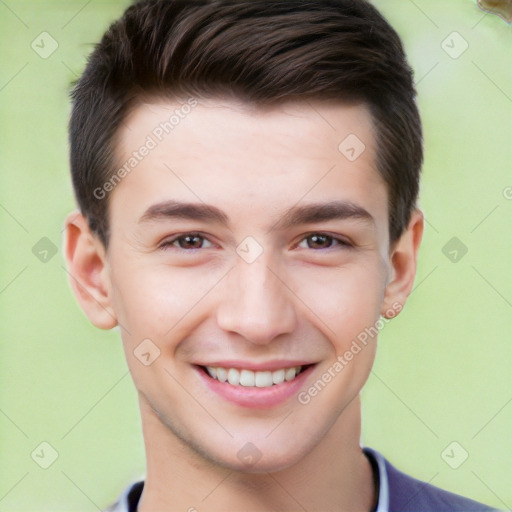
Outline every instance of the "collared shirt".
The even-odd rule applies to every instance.
[[[364,447],[363,451],[371,463],[378,490],[378,498],[376,506],[371,512],[423,512],[489,512],[497,509],[492,509],[487,506],[457,495],[448,492],[406,475],[395,468],[378,452],[370,448]],[[114,505],[105,510],[105,512],[136,512],[143,491],[144,481],[139,481],[128,488]]]
[[[369,448],[363,448],[363,451],[371,462],[374,473],[374,478],[377,483],[378,493],[378,498],[376,507],[373,512],[389,512],[389,485],[387,471],[384,457],[378,452]]]

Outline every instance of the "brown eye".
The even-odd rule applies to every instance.
[[[323,233],[313,233],[303,238],[299,245],[300,248],[307,249],[314,249],[318,250],[325,249],[330,249],[336,246],[340,248],[347,248],[351,247],[351,244],[343,240],[327,234]]]
[[[309,235],[306,239],[307,241],[308,248],[315,249],[323,249],[331,247],[334,240],[331,236],[320,234]]]
[[[193,248],[194,249],[201,248],[203,242],[203,238],[198,235],[187,235],[180,237],[177,241],[180,248],[185,249]]]
[[[184,235],[179,236],[172,239],[164,242],[161,247],[165,249],[170,248],[176,248],[186,250],[196,249],[200,249],[212,246],[211,242],[201,235],[196,233],[189,233]]]

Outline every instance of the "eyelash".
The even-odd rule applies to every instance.
[[[321,232],[311,232],[302,238],[300,242],[301,243],[311,237],[316,236],[324,237],[331,240],[332,243],[336,242],[336,246],[343,248],[350,248],[354,246],[345,239],[336,237],[327,233]],[[324,250],[334,249],[334,247],[332,244],[328,247],[323,249]],[[322,250],[322,249],[315,249],[317,250]],[[312,248],[307,248],[310,249]]]
[[[316,251],[333,249],[336,246],[347,249],[354,247],[351,243],[344,239],[336,237],[327,233],[321,232],[312,232],[303,236],[298,245],[309,238],[316,236],[324,237],[331,240],[331,244],[329,247],[317,249],[307,247],[304,249],[310,249]],[[190,233],[185,233],[164,241],[160,246],[160,248],[165,250],[174,248],[183,251],[196,251],[204,248],[203,247],[187,249],[175,246],[175,243],[188,237],[198,237],[211,243],[205,236],[200,233],[194,232],[188,232]],[[335,246],[331,245],[336,242]]]
[[[181,247],[174,246],[175,243],[188,237],[198,237],[204,240],[209,240],[200,233],[194,232],[188,232],[190,233],[185,233],[164,241],[159,247],[163,249],[174,248],[183,251],[194,251],[202,249],[202,247],[200,248],[185,249]]]

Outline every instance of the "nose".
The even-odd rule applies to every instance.
[[[239,259],[228,275],[223,284],[222,295],[217,311],[217,322],[219,327],[225,331],[238,334],[253,344],[267,344],[280,335],[293,332],[297,321],[296,313],[293,302],[293,294],[277,271],[270,268],[266,259],[260,257],[256,261],[249,263]]]

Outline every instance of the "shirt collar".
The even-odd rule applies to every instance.
[[[378,472],[379,487],[377,508],[376,506],[375,512],[389,512],[389,483],[385,461],[384,457],[377,451],[367,447],[363,447],[363,452],[374,462]]]

